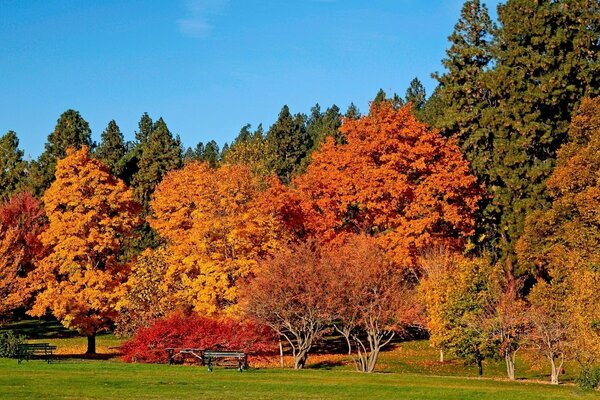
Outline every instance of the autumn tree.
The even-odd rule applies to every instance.
[[[445,312],[448,304],[448,292],[452,283],[450,277],[456,271],[460,258],[456,253],[442,246],[434,246],[423,251],[419,257],[419,266],[422,271],[422,277],[419,286],[419,290],[426,313],[426,324],[429,334],[429,344],[440,351],[439,361],[444,362],[445,353],[449,347],[450,334],[451,328],[450,323]]]
[[[380,352],[397,335],[404,332],[408,326],[420,326],[420,308],[415,296],[414,281],[410,277],[399,274],[397,269],[372,237],[361,235],[349,237],[343,245],[333,247],[324,252],[321,269],[327,293],[323,301],[323,307],[328,309],[336,330],[345,338],[357,370],[369,373],[374,371]]]
[[[24,192],[12,196],[0,206],[0,316],[5,316],[16,309],[22,307],[29,307],[36,287],[30,283],[30,274],[39,260],[45,256],[45,248],[39,238],[46,227],[42,203],[29,192]]]
[[[499,352],[499,343],[496,337],[490,334],[488,322],[490,318],[493,318],[495,301],[494,292],[490,283],[491,274],[491,267],[488,261],[482,258],[462,258],[456,265],[456,270],[452,271],[448,278],[450,283],[446,288],[446,299],[443,312],[449,328],[447,344],[449,350],[467,363],[477,365],[479,374],[483,376],[483,360],[493,358],[498,358]]]
[[[541,315],[537,322],[538,334],[551,330],[557,339],[551,343],[540,343],[551,363],[553,372],[561,367],[553,362],[568,356],[577,359],[585,369],[600,359],[600,333],[597,327],[600,320],[600,311],[597,306],[600,296],[598,289],[600,285],[600,254],[598,250],[600,242],[600,206],[598,202],[600,187],[597,176],[600,171],[600,102],[599,97],[585,100],[571,123],[568,142],[559,150],[556,168],[546,183],[549,192],[552,197],[552,206],[547,210],[531,213],[526,220],[525,231],[517,246],[520,262],[531,269],[538,271],[537,275],[542,277],[533,288],[530,300]],[[552,378],[556,383],[559,377],[553,373]],[[540,318],[545,315],[552,320]]]
[[[305,173],[294,179],[291,191],[299,200],[303,213],[305,231],[325,241],[331,241],[349,234],[363,233],[376,237],[378,242],[388,253],[399,268],[414,268],[418,252],[436,242],[442,242],[451,247],[461,247],[466,237],[473,233],[474,215],[480,195],[476,180],[469,172],[469,167],[455,143],[417,121],[407,106],[397,110],[387,102],[371,105],[370,114],[357,120],[345,120],[340,129],[346,140],[344,144],[336,144],[330,139],[312,157],[312,162]]]
[[[256,269],[259,261],[275,248],[282,236],[274,218],[255,201],[261,189],[260,180],[252,174],[249,167],[242,165],[226,165],[216,170],[205,163],[193,162],[168,174],[157,188],[151,205],[152,215],[149,220],[151,227],[157,231],[166,242],[168,253],[167,260],[168,268],[164,279],[168,294],[174,303],[185,309],[192,309],[198,312],[212,314],[224,311],[234,313],[237,308],[240,284],[252,276]]]
[[[117,307],[119,314],[115,322],[117,327],[116,331],[119,335],[130,336],[141,328],[149,326],[156,320],[165,316],[174,309],[174,305],[170,303],[166,291],[164,279],[167,274],[167,254],[164,248],[147,249],[140,254],[131,267],[131,271],[125,285],[125,292],[119,300]]]
[[[23,159],[23,151],[19,149],[19,141],[15,131],[9,131],[0,138],[0,201],[7,200],[23,184],[26,177],[26,172],[27,164]]]
[[[140,207],[133,199],[133,193],[122,181],[112,176],[105,165],[98,160],[91,158],[88,147],[84,146],[79,150],[68,149],[67,157],[57,163],[55,180],[44,195],[44,209],[49,222],[48,229],[41,234],[42,244],[49,247],[49,254],[38,263],[34,277],[40,290],[29,313],[33,316],[43,316],[48,309],[67,328],[74,329],[88,337],[87,354],[95,354],[95,333],[107,328],[116,315],[115,306],[121,295],[121,286],[127,276],[127,268],[119,260],[118,256],[125,238],[130,235],[139,222]]]
[[[324,333],[330,320],[330,314],[325,300],[327,296],[327,289],[323,279],[321,250],[314,242],[305,242],[295,245],[281,247],[272,257],[263,262],[255,277],[245,291],[245,309],[248,314],[274,329],[279,335],[284,337],[292,349],[295,369],[303,369],[310,352],[314,344]]]

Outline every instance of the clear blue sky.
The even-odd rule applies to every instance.
[[[132,138],[142,112],[148,112],[154,120],[162,115],[172,132],[180,135],[185,146],[214,139],[221,144],[234,138],[245,123],[272,125],[282,105],[288,104],[292,112],[307,112],[317,101],[323,108],[335,103],[343,110],[353,101],[363,112],[379,88],[403,95],[411,79],[417,76],[431,93],[435,85],[429,74],[442,68],[440,62],[448,45],[447,38],[459,16],[462,0],[363,0],[182,0],[146,1],[106,0],[102,1],[56,0],[0,0],[0,135],[11,129],[17,132],[26,155],[37,158],[60,113],[69,108],[77,109],[89,123],[96,141],[110,120],[115,119],[128,140]],[[498,0],[488,0],[488,5],[493,16]]]

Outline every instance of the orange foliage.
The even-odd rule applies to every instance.
[[[209,314],[224,310],[234,312],[238,297],[238,284],[252,275],[256,268],[258,260],[271,252],[277,245],[280,234],[276,219],[264,210],[256,200],[261,188],[259,179],[254,176],[248,166],[236,165],[226,165],[218,169],[210,168],[206,163],[189,163],[182,169],[169,173],[157,188],[151,206],[153,215],[149,220],[151,226],[167,241],[167,269],[164,283],[169,301],[177,306]]]
[[[49,221],[48,229],[41,235],[42,243],[50,248],[49,253],[39,264],[35,272],[35,280],[41,291],[29,313],[34,316],[43,316],[48,309],[66,326],[91,337],[97,332],[107,327],[108,322],[115,317],[115,306],[121,295],[120,288],[127,275],[127,268],[117,260],[123,241],[140,222],[138,216],[141,208],[133,199],[132,191],[120,180],[112,176],[102,162],[90,157],[88,147],[77,150],[68,150],[66,158],[58,162],[56,169],[56,179],[44,195],[44,208]]]
[[[19,307],[27,305],[31,300],[32,288],[29,284],[28,274],[32,271],[36,262],[44,256],[44,247],[37,236],[45,229],[42,203],[30,193],[21,193],[14,196],[0,207],[0,315],[6,314]]]
[[[372,105],[369,115],[356,120],[345,120],[340,130],[346,140],[346,144],[336,144],[330,139],[312,157],[313,161],[304,174],[297,177],[285,195],[301,206],[303,222],[301,231],[326,241],[342,239],[346,234],[365,233],[376,237],[379,244],[386,249],[396,264],[405,267],[415,267],[418,251],[439,242],[452,249],[464,245],[464,238],[474,233],[474,216],[481,190],[455,142],[444,138],[437,131],[429,129],[412,115],[408,106],[395,110],[387,101]],[[278,210],[285,215],[288,210],[286,206]],[[281,191],[276,188],[271,192],[281,195]],[[287,218],[294,221],[298,218]]]

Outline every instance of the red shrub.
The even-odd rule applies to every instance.
[[[178,313],[166,318],[157,320],[154,324],[147,328],[140,329],[133,338],[121,345],[122,357],[126,362],[168,363],[168,356],[165,349],[170,347],[179,348],[184,347],[188,348],[234,350],[239,350],[256,355],[271,353],[275,350],[276,338],[272,329],[249,320],[239,321],[228,318],[212,318],[204,317],[194,314],[188,316]]]

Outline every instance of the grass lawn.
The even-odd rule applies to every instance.
[[[308,369],[301,371],[275,368],[279,362],[277,358],[269,360],[251,360],[251,365],[260,367],[240,374],[236,370],[217,368],[212,374],[202,367],[186,365],[164,365],[128,364],[118,361],[118,347],[123,340],[108,333],[97,336],[97,356],[91,359],[85,357],[86,339],[66,330],[54,321],[30,320],[13,323],[0,329],[12,329],[27,336],[29,342],[49,342],[58,346],[58,360],[49,366],[39,359],[18,365],[16,360],[0,358],[0,399],[198,399],[441,399],[586,399],[599,398],[598,393],[581,392],[572,382],[577,370],[574,364],[567,365],[567,374],[561,376],[561,380],[569,383],[557,387],[544,383],[548,381],[548,364],[535,361],[532,352],[520,354],[517,369],[518,382],[506,382],[503,362],[486,362],[484,368],[485,378],[478,378],[476,368],[464,365],[460,360],[451,359],[443,363],[437,361],[438,354],[423,340],[401,342],[381,354],[376,373],[367,375],[354,372],[352,365],[345,354],[332,354],[324,349],[333,347],[324,345],[308,358]]]
[[[302,371],[271,369],[255,369],[240,373],[231,369],[217,369],[211,374],[202,367],[130,364],[111,361],[62,360],[50,365],[38,360],[18,365],[16,360],[0,359],[0,399],[7,399],[226,399],[449,399],[520,399],[598,399],[598,393],[585,393],[573,386],[555,386],[533,383],[512,383],[487,379],[430,376],[405,373],[378,373],[367,375],[345,370],[322,370],[310,369]]]

